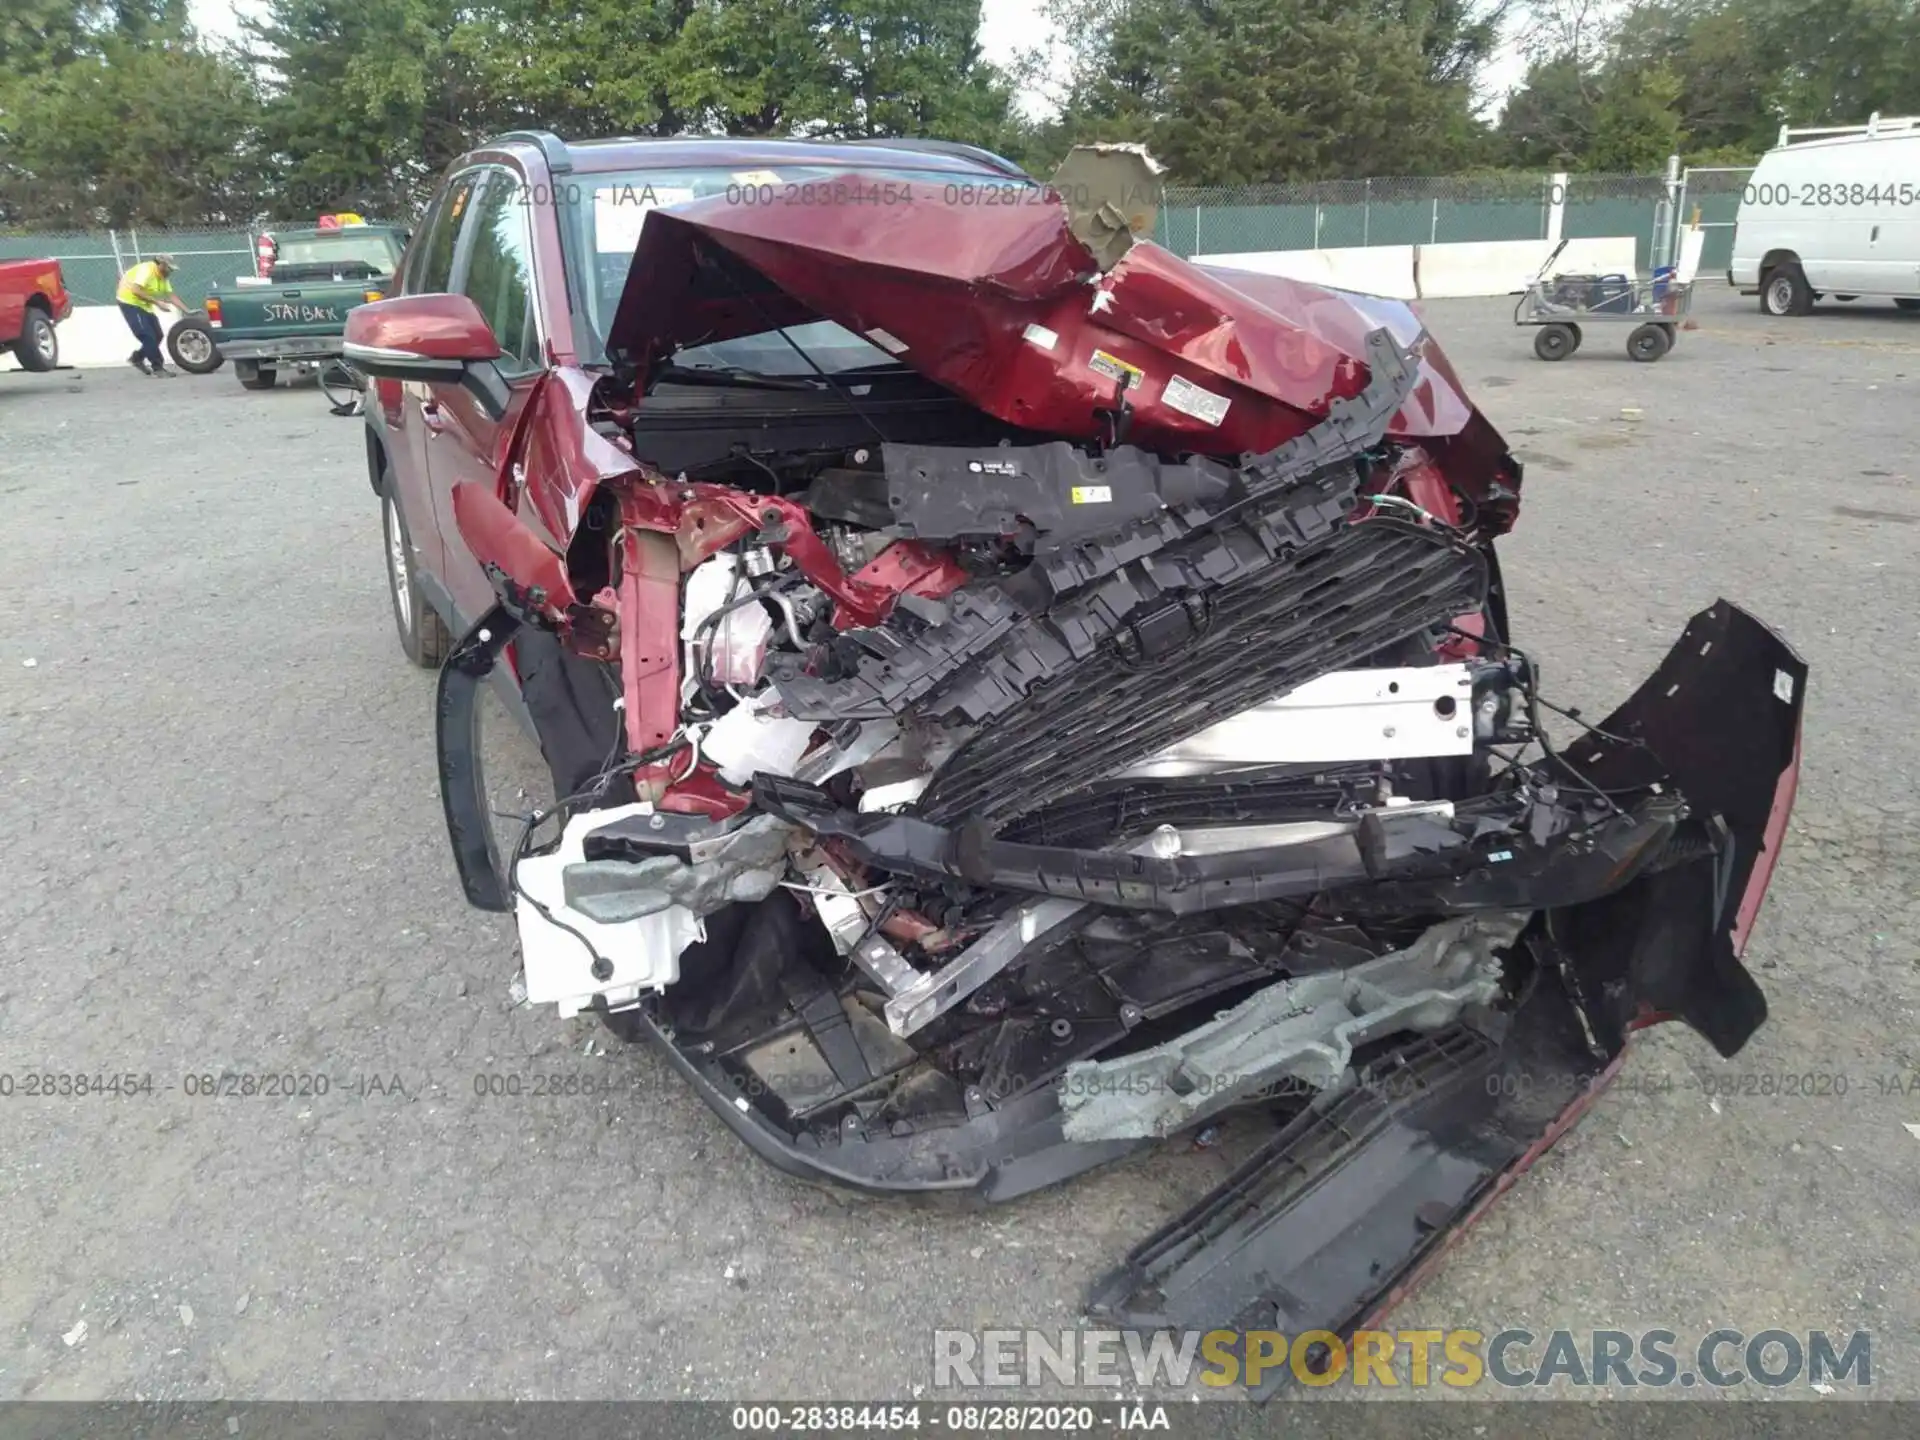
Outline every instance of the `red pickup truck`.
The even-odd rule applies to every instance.
[[[55,326],[72,312],[72,302],[65,288],[60,262],[49,259],[0,261],[0,353],[11,350],[24,370],[41,372],[56,368],[60,357]]]

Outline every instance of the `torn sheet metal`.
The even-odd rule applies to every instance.
[[[1429,1032],[1452,1022],[1469,1006],[1487,1004],[1499,993],[1502,965],[1496,953],[1516,941],[1532,911],[1482,912],[1435,924],[1414,945],[1356,966],[1275,984],[1170,1043],[1111,1061],[1080,1062],[1067,1068],[1060,1083],[1065,1136],[1077,1141],[1164,1137],[1267,1087],[1290,1079],[1327,1091],[1347,1083],[1354,1046],[1400,1031]]]

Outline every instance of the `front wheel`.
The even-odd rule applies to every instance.
[[[176,322],[170,329],[166,339],[167,351],[175,366],[187,373],[197,375],[208,374],[220,369],[226,358],[220,353],[214,333],[204,316],[190,315]]]
[[[1655,323],[1648,323],[1639,326],[1632,332],[1627,341],[1627,350],[1631,358],[1638,362],[1655,362],[1666,354],[1671,345],[1671,340],[1666,327]]]
[[[1893,302],[1898,309],[1905,311],[1920,311],[1920,298],[1896,298]]]
[[[1763,277],[1760,302],[1763,313],[1776,317],[1803,316],[1812,312],[1813,294],[1804,274],[1797,264],[1784,264],[1770,271]]]
[[[39,373],[50,371],[57,367],[59,358],[58,337],[51,317],[37,306],[25,310],[21,334],[15,346],[15,354],[23,370]]]
[[[1564,323],[1551,323],[1541,327],[1536,336],[1534,348],[1537,357],[1544,361],[1559,361],[1574,353],[1580,342],[1580,333],[1577,327]]]
[[[421,668],[438,669],[451,647],[452,637],[436,611],[428,604],[415,576],[411,547],[404,516],[395,496],[391,468],[384,470],[381,496],[384,544],[393,615],[401,648],[411,662]]]

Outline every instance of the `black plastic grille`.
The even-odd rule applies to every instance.
[[[1328,540],[1207,593],[1211,617],[1204,633],[1158,663],[1131,669],[1112,640],[1046,683],[1034,685],[1016,705],[987,723],[940,771],[918,809],[924,817],[946,825],[975,820],[997,831],[1017,817],[1058,801],[1216,722],[1330,671],[1363,663],[1401,639],[1479,608],[1485,597],[1486,571],[1480,556],[1437,532],[1393,521],[1374,520],[1339,530]]]

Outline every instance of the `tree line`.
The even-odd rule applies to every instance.
[[[1920,111],[1920,0],[1531,0],[1376,0],[1044,0],[1062,43],[996,67],[981,56],[979,0],[269,0],[233,43],[196,35],[184,0],[8,0],[0,21],[0,225],[61,227],[222,225],[348,209],[385,217],[411,213],[447,163],[488,132],[538,126],[571,137],[713,133],[837,137],[936,136],[986,145],[1043,173],[1073,142],[1143,140],[1182,186],[1512,170],[1652,172],[1675,152],[1697,162],[1751,163],[1783,124],[1853,123],[1873,112]],[[1489,96],[1482,80],[1504,37],[1523,43],[1530,64],[1512,95]]]

